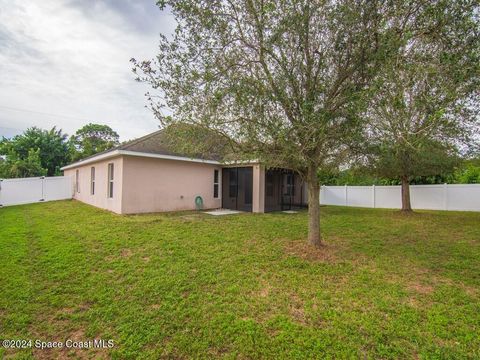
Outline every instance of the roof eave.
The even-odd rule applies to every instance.
[[[134,156],[153,158],[182,161],[201,163],[217,165],[221,165],[221,162],[214,160],[194,158],[172,155],[149,153],[133,151],[123,150],[119,150],[121,155]]]
[[[192,162],[199,163],[211,164],[216,165],[221,165],[221,162],[214,160],[210,160],[170,155],[140,152],[124,150],[114,150],[109,152],[70,164],[65,166],[61,168],[62,171],[97,162],[103,160],[118,156],[134,156],[152,158],[171,160]]]
[[[114,157],[121,155],[119,150],[112,150],[112,151],[88,158],[88,159],[78,161],[60,168],[62,171],[81,166],[96,162]]]

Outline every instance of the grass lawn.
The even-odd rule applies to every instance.
[[[322,230],[327,247],[317,252],[305,245],[307,214],[245,214],[216,217],[193,212],[136,216],[120,216],[73,201],[66,201],[0,208],[0,339],[37,339],[48,341],[114,339],[113,349],[78,350],[0,350],[0,357],[43,358],[67,357],[80,358],[355,358],[480,358],[480,213],[442,212],[419,212],[409,217],[392,210],[322,207]]]

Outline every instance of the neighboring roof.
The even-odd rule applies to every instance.
[[[64,170],[106,159],[122,155],[138,156],[156,158],[184,161],[199,162],[215,164],[220,164],[218,156],[213,155],[209,157],[197,156],[193,158],[187,155],[173,151],[169,148],[165,134],[162,129],[158,131],[128,142],[111,149],[91,156],[63,167],[60,170]]]

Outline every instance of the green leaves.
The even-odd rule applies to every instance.
[[[475,34],[478,27],[478,19],[474,14],[479,5],[467,0],[461,6],[459,2],[442,2],[419,5],[422,10],[410,17],[411,28],[403,31],[404,41],[393,42],[396,47],[393,57],[384,63],[375,80],[371,89],[369,107],[364,114],[369,123],[365,130],[366,137],[376,151],[372,152],[370,160],[378,175],[396,178],[403,176],[411,178],[451,173],[462,150],[472,145],[472,134],[478,131],[478,122],[475,117],[478,112],[478,101],[473,98],[478,88],[473,84],[478,84],[480,55],[478,38]]]
[[[115,146],[119,145],[119,135],[107,125],[95,124],[91,123],[84,126],[75,133],[75,135],[70,138],[71,146],[72,160],[78,160],[95,154],[112,148]]]
[[[235,153],[240,157],[256,157],[270,165],[290,167],[303,172],[310,163],[325,164],[325,158],[336,159],[336,149],[346,143],[358,121],[349,121],[361,103],[363,87],[371,74],[364,70],[369,64],[373,70],[374,53],[378,44],[371,41],[378,33],[375,7],[360,5],[353,7],[333,2],[317,3],[288,1],[284,2],[227,2],[165,1],[162,6],[169,5],[180,24],[173,39],[161,38],[159,55],[156,64],[133,61],[137,74],[157,92],[158,96],[150,96],[150,105],[164,127],[176,122],[198,125],[221,134],[236,145]],[[167,109],[175,115],[168,121],[160,115]]]
[[[0,162],[0,178],[19,178],[30,177],[43,176],[47,175],[47,169],[43,168],[41,162],[40,153],[40,149],[29,149],[28,154],[26,158],[10,157],[3,163]]]
[[[46,175],[51,176],[55,175],[60,167],[66,165],[69,160],[68,147],[66,143],[67,135],[58,130],[54,127],[50,130],[45,130],[33,127],[26,130],[22,135],[18,135],[10,139],[3,139],[0,145],[0,155],[6,155],[6,161],[3,167],[3,177],[21,177]]]
[[[61,175],[60,168],[71,162],[111,148],[119,144],[119,135],[107,125],[89,124],[76,131],[76,135],[67,140],[68,135],[54,127],[50,130],[46,130],[35,127],[29,128],[22,134],[9,139],[4,138],[0,142],[0,155],[6,158],[0,162],[0,177],[7,178],[42,176],[54,176]]]

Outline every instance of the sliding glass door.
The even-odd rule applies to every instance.
[[[222,171],[222,207],[228,209],[244,211],[252,211],[253,173],[253,167],[236,167],[234,168],[224,168]]]

